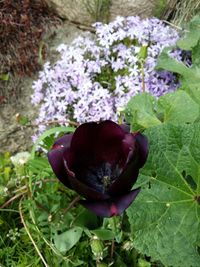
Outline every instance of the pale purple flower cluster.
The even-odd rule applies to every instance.
[[[74,120],[79,123],[109,119],[116,121],[118,118],[118,110],[125,106],[129,99],[136,94],[145,90],[158,97],[170,91],[174,91],[177,87],[176,77],[173,74],[166,71],[159,72],[154,70],[158,56],[164,47],[175,44],[179,37],[178,32],[166,25],[161,21],[155,18],[142,20],[138,17],[117,17],[116,20],[108,24],[95,23],[96,32],[96,36],[88,35],[75,39],[71,45],[61,44],[57,49],[60,54],[60,59],[52,65],[48,62],[44,65],[44,69],[39,74],[38,80],[33,83],[34,92],[32,96],[32,103],[40,106],[39,116],[36,121],[39,126],[39,132],[44,131],[46,125],[49,121],[56,120],[60,124],[66,124],[70,120]],[[177,59],[181,53],[177,53]]]

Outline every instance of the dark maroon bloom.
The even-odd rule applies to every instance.
[[[129,129],[123,125],[119,125],[111,121],[107,120],[99,123],[93,122],[83,124],[77,128],[74,134],[67,134],[56,141],[52,149],[48,154],[49,161],[54,172],[60,181],[66,186],[75,191],[86,199],[80,201],[81,204],[95,213],[99,216],[106,217],[110,217],[116,215],[120,215],[132,202],[136,197],[140,190],[140,188],[131,191],[132,186],[136,181],[138,176],[139,170],[144,164],[147,158],[148,152],[148,143],[147,138],[138,132],[134,133],[129,133]]]

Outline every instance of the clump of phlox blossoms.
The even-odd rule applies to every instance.
[[[138,17],[117,17],[116,20],[108,24],[95,23],[96,32],[95,36],[89,35],[75,39],[71,45],[62,44],[56,49],[60,54],[60,59],[52,65],[48,62],[44,65],[44,69],[39,74],[38,80],[33,83],[34,92],[32,96],[32,103],[36,105],[41,105],[39,115],[36,122],[39,124],[39,132],[42,132],[49,121],[58,121],[59,124],[67,124],[67,120],[74,120],[80,123],[110,119],[117,121],[118,115],[117,111],[124,107],[130,98],[136,94],[145,90],[158,97],[170,91],[174,91],[177,87],[176,76],[169,72],[165,71],[158,72],[154,70],[158,56],[164,47],[175,44],[179,36],[177,31],[155,18],[142,20]],[[176,52],[176,58],[180,57],[180,52]]]

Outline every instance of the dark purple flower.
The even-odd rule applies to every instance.
[[[99,123],[93,122],[86,123],[79,126],[73,134],[68,134],[60,138],[56,141],[48,155],[48,159],[55,174],[62,183],[69,188],[74,190],[86,199],[80,201],[81,204],[95,213],[99,216],[106,217],[110,217],[116,215],[120,215],[132,202],[136,197],[140,190],[140,188],[131,191],[132,186],[136,181],[138,176],[139,170],[144,164],[147,158],[148,152],[148,143],[147,138],[138,132],[134,133],[129,133],[129,127],[124,125],[120,125],[108,120]]]

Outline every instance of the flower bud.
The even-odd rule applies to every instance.
[[[102,260],[103,258],[103,250],[104,248],[103,243],[100,239],[99,240],[97,236],[94,236],[92,240],[90,242],[91,249],[94,256],[96,260]]]

